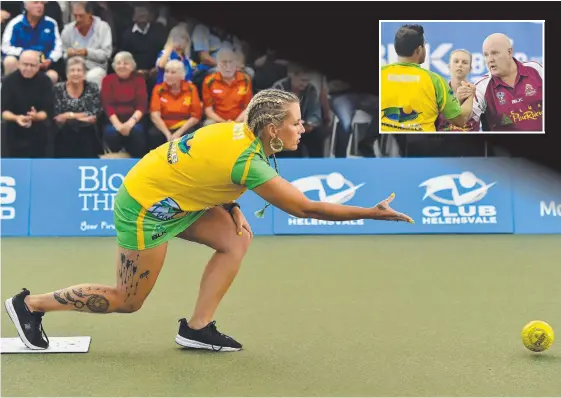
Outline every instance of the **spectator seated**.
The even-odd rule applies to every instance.
[[[195,130],[198,126],[202,116],[202,107],[197,88],[193,83],[184,80],[185,72],[184,64],[180,61],[176,60],[171,60],[165,65],[164,82],[155,86],[152,95],[150,109],[150,114],[153,125],[149,130],[151,148],[154,148],[168,141],[178,138]]]
[[[55,156],[65,158],[96,158],[101,151],[96,129],[97,119],[101,111],[100,97],[97,85],[85,80],[86,72],[86,61],[81,57],[73,57],[67,63],[67,68],[66,72],[68,81],[55,84],[54,94],[55,98],[55,120],[58,130],[55,140]]]
[[[111,152],[118,152],[124,147],[133,158],[140,158],[147,152],[147,146],[144,125],[141,120],[146,112],[148,98],[146,85],[143,77],[135,72],[136,64],[131,54],[127,52],[118,52],[114,59],[113,68],[116,72],[104,77],[101,93],[101,102],[109,122],[104,126],[103,137],[105,143]]]
[[[75,21],[68,24],[64,27],[61,35],[65,57],[70,58],[76,56],[82,56],[86,61],[86,80],[95,84],[100,88],[102,80],[106,76],[108,67],[108,61],[111,57],[113,44],[112,43],[112,35],[110,26],[98,17],[93,15],[93,6],[91,2],[72,2],[72,11]]]
[[[3,128],[2,135],[6,135],[5,140],[9,157],[24,158],[38,158],[45,157],[48,139],[48,120],[52,116],[54,99],[52,82],[46,74],[40,71],[40,52],[25,49],[19,56],[18,69],[5,78],[1,87]]]
[[[16,70],[18,66],[18,58],[24,50],[34,50],[41,53],[40,70],[45,71],[54,84],[58,79],[58,73],[54,70],[57,63],[62,56],[62,47],[58,24],[54,19],[44,15],[45,6],[44,2],[36,1],[25,1],[25,12],[17,16],[9,22],[4,31],[2,41],[2,51],[4,71],[6,75]]]
[[[252,85],[249,76],[243,73],[238,71],[238,57],[231,49],[222,49],[217,53],[218,71],[209,75],[204,79],[202,91],[205,114],[207,118],[204,123],[206,125],[218,122],[232,121],[239,122],[243,122],[245,114],[245,110],[253,95]]]

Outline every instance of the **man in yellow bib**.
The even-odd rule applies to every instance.
[[[244,123],[219,123],[202,128],[193,133],[171,141],[150,152],[129,171],[116,197],[114,213],[118,247],[117,265],[117,280],[115,285],[83,284],[40,295],[31,295],[27,289],[6,300],[5,306],[24,344],[31,349],[45,349],[50,345],[42,327],[42,318],[45,312],[71,310],[93,313],[130,313],[139,310],[151,291],[162,268],[169,240],[175,237],[206,245],[216,250],[203,274],[193,316],[189,320],[182,318],[175,340],[181,346],[219,351],[239,351],[243,346],[232,338],[218,331],[212,319],[219,303],[233,281],[252,238],[251,228],[235,201],[249,188],[268,202],[297,217],[336,221],[370,219],[413,222],[409,217],[390,208],[394,194],[371,209],[312,201],[291,184],[278,175],[274,154],[283,150],[296,151],[303,129],[298,97],[286,91],[270,89],[259,92],[248,105]],[[275,169],[268,164],[270,155],[275,161]]]
[[[435,123],[441,113],[446,120],[458,126],[464,126],[471,116],[475,89],[473,84],[464,82],[458,90],[458,97],[464,98],[462,105],[458,100],[443,77],[433,72],[421,67],[426,57],[424,30],[421,25],[403,25],[396,33],[394,43],[399,62],[383,66],[381,72],[381,132],[436,132]]]

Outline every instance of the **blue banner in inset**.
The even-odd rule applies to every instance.
[[[450,55],[453,50],[464,49],[472,53],[472,70],[470,76],[470,81],[475,82],[488,72],[482,50],[483,43],[487,36],[494,33],[503,33],[511,39],[515,56],[520,62],[535,61],[543,64],[543,23],[529,22],[455,22],[418,22],[424,27],[427,54],[423,67],[437,73],[447,79],[450,77],[449,64]],[[394,40],[396,31],[405,23],[397,22],[381,22],[381,35],[380,58],[381,65],[397,62],[397,55],[394,48]],[[417,22],[407,22],[407,24],[413,24]]]

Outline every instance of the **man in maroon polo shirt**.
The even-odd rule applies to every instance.
[[[543,95],[542,91],[543,67],[537,62],[530,62],[522,63],[513,57],[513,49],[509,38],[505,34],[496,33],[487,37],[483,44],[483,51],[488,69],[491,72],[476,83],[476,96],[474,101],[472,118],[477,121],[485,118],[490,131],[509,132],[540,132],[544,131],[543,120]]]

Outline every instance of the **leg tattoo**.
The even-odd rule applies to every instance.
[[[55,300],[62,305],[73,305],[77,311],[97,313],[106,313],[110,305],[107,298],[102,293],[106,293],[105,290],[97,294],[90,294],[84,293],[83,288],[73,289],[71,291],[58,291],[53,293]]]
[[[137,255],[135,259],[127,259],[126,254],[121,254],[121,266],[119,272],[119,277],[121,282],[119,288],[124,291],[125,295],[125,302],[129,299],[131,295],[136,296],[140,282],[143,278],[147,280],[150,273],[150,271],[148,270],[138,275],[138,263],[139,255]]]

